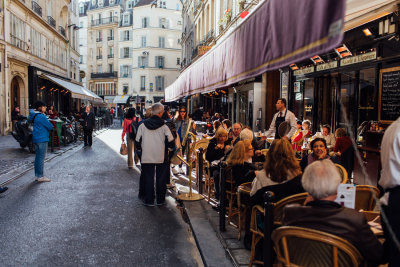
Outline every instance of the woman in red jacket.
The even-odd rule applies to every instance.
[[[311,122],[308,120],[304,120],[302,123],[302,129],[304,130],[299,131],[297,135],[295,135],[292,139],[292,147],[295,152],[301,152],[302,147],[303,143],[308,137],[312,136],[312,132],[310,130],[311,126]]]
[[[352,142],[348,135],[347,134],[344,128],[338,128],[335,132],[336,140],[335,145],[332,152],[330,154],[331,157],[335,156],[338,158],[349,148],[352,146]]]

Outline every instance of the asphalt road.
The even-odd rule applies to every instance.
[[[202,266],[201,260],[188,226],[182,219],[173,199],[169,196],[166,206],[156,207],[145,207],[137,197],[139,174],[138,169],[128,170],[125,158],[118,154],[121,130],[109,130],[95,138],[92,148],[80,148],[69,151],[45,164],[45,175],[53,180],[49,183],[36,183],[32,170],[17,180],[8,185],[9,190],[0,196],[0,266]]]

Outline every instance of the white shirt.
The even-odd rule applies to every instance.
[[[329,149],[334,147],[335,145],[336,139],[334,135],[334,134],[331,133],[326,136],[323,135],[322,132],[318,132],[312,137],[313,141],[315,138],[321,138],[325,139],[325,140],[327,144],[327,148]]]
[[[382,166],[381,177],[379,183],[385,190],[388,189],[393,188],[400,185],[400,116],[396,121],[391,124],[386,130],[382,140],[381,147],[381,162]],[[382,203],[387,205],[388,193],[386,193],[381,199]]]
[[[288,121],[290,124],[291,129],[290,130],[288,134],[286,135],[289,139],[293,136],[297,129],[296,130],[297,123],[296,116],[291,111],[284,109],[282,112],[282,116],[285,116],[285,121]],[[269,129],[266,133],[266,137],[268,137],[271,135],[275,135],[276,129],[275,125],[276,119],[279,116],[280,112],[277,112],[274,116]],[[286,112],[286,117],[285,115]]]
[[[137,132],[136,141],[139,142],[141,137],[142,139],[141,146],[142,144],[142,150],[141,163],[159,164],[164,162],[165,146],[165,138],[166,136],[169,143],[174,140],[172,134],[167,125],[164,125],[159,128],[155,130],[148,130],[143,122],[139,127]]]

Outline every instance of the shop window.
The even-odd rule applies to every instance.
[[[354,120],[355,102],[354,94],[356,81],[356,72],[345,72],[341,74],[340,98],[340,102],[338,104],[339,112],[340,116],[338,118],[338,126],[342,128],[346,126],[346,117],[350,124],[350,125],[354,125]]]
[[[377,119],[376,106],[376,98],[375,89],[376,77],[376,73],[374,68],[370,68],[368,69],[360,70],[359,78],[358,99],[358,118],[357,125],[360,125],[364,121],[375,120]]]

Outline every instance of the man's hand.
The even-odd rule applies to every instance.
[[[261,150],[255,150],[255,152],[254,152],[256,156],[260,156],[262,154]]]

